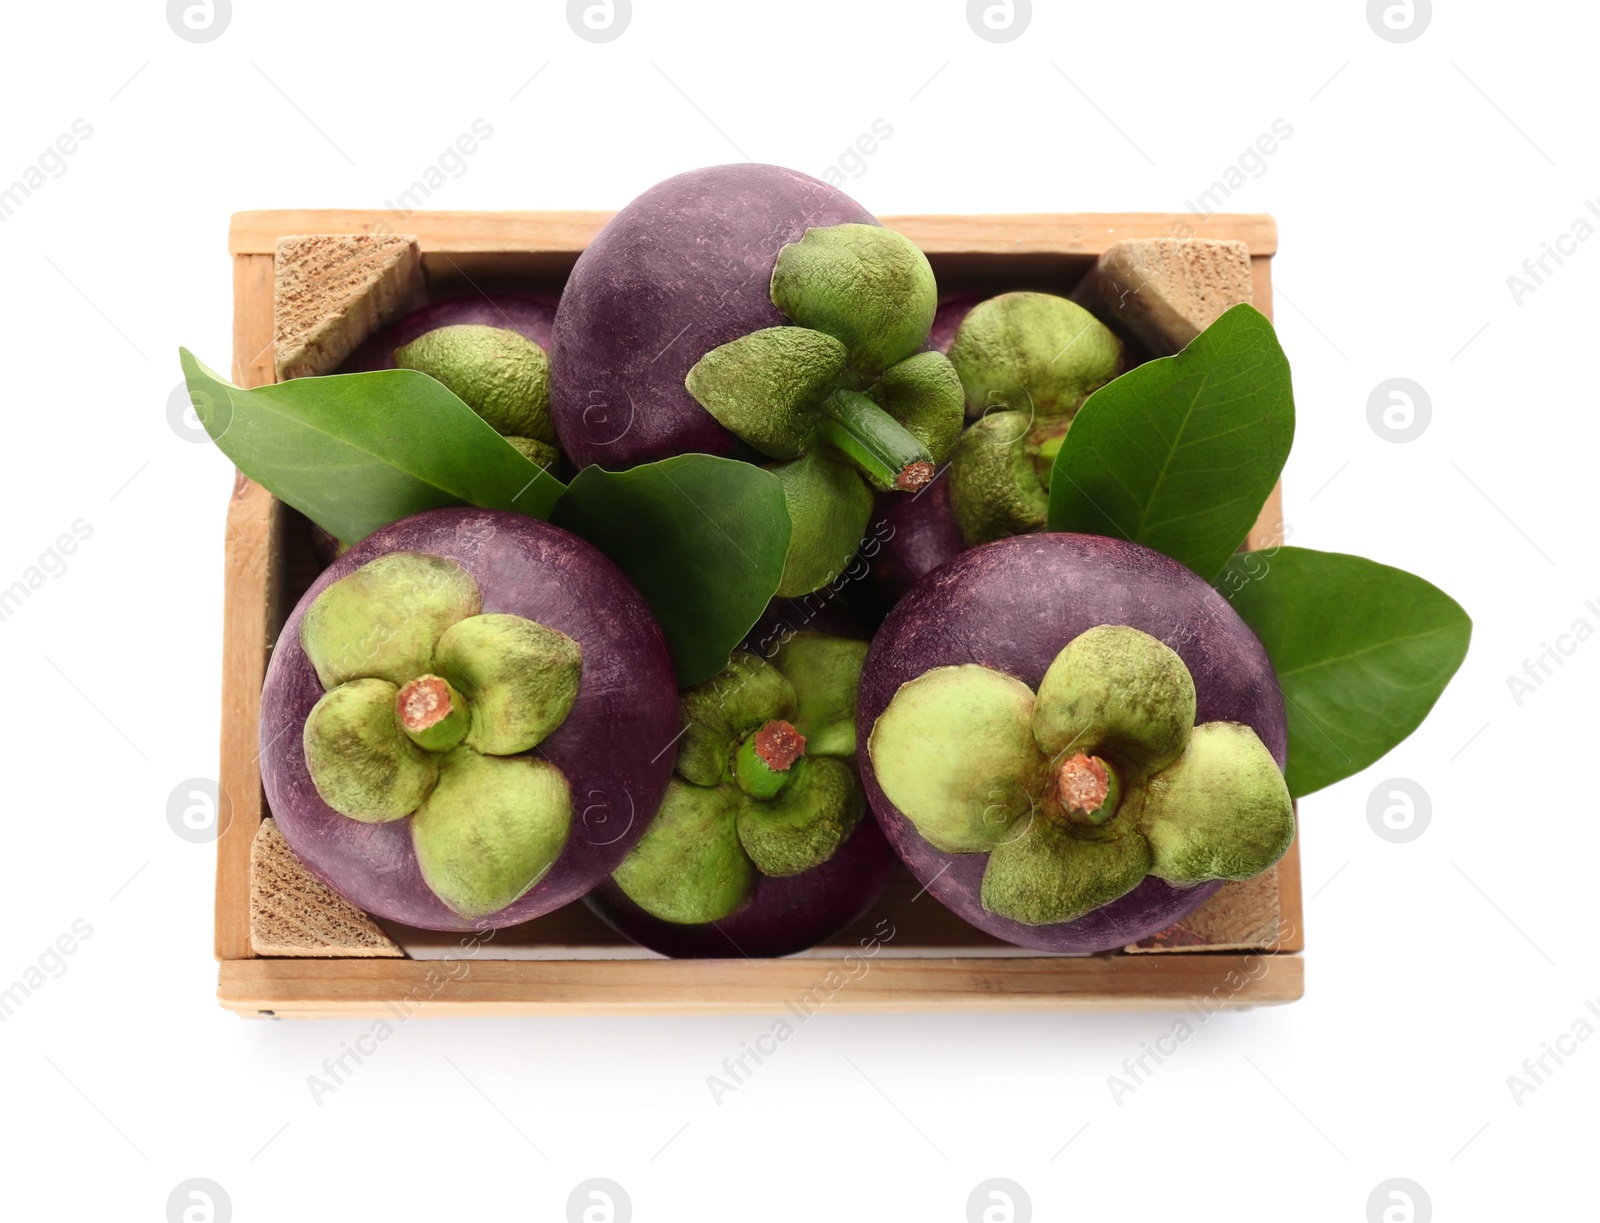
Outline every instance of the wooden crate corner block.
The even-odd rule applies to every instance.
[[[1120,326],[1158,357],[1178,352],[1233,305],[1253,302],[1254,272],[1249,246],[1237,240],[1159,238],[1118,241],[1108,247],[1074,293],[1073,298],[1096,314]]]
[[[283,237],[276,244],[274,265],[274,336],[278,379],[331,373],[374,331],[422,303],[425,293],[420,246],[414,236],[385,234],[339,235],[315,234]]]
[[[309,578],[302,520],[242,477],[229,510],[221,780],[232,801],[232,821],[219,836],[216,918],[220,1002],[243,1015],[323,1016],[409,1013],[465,1014],[773,1012],[809,992],[855,945],[854,930],[804,956],[772,961],[676,961],[623,957],[588,913],[563,911],[512,930],[459,976],[439,974],[437,937],[379,924],[314,879],[291,851],[263,802],[258,761],[258,694],[277,629]],[[1175,926],[1122,951],[1087,957],[1037,956],[1008,948],[925,901],[908,875],[898,877],[882,902],[901,930],[894,954],[873,960],[870,972],[829,1002],[838,1009],[866,1011],[1229,1008],[1293,1001],[1303,990],[1299,839],[1276,868],[1255,879],[1229,885]],[[370,334],[436,293],[476,286],[466,272],[559,285],[567,269],[608,217],[603,213],[417,213],[405,220],[409,235],[393,235],[382,212],[322,211],[239,213],[229,236],[235,264],[234,378],[246,387],[334,370]],[[937,273],[996,292],[1035,282],[1073,297],[1157,356],[1178,351],[1228,307],[1247,301],[1271,316],[1270,260],[1278,239],[1271,217],[1218,215],[1205,221],[1205,238],[1180,237],[1192,219],[1172,214],[1032,214],[1011,216],[884,218],[926,251]],[[1268,547],[1280,534],[1281,500],[1276,490],[1247,542]]]
[[[404,952],[366,913],[350,904],[309,873],[290,848],[271,817],[263,820],[252,843],[250,879],[250,935],[253,952],[258,956],[372,957],[404,958]]]

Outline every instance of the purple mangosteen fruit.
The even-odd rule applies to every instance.
[[[892,846],[927,889],[968,922],[1015,945],[1084,954],[1128,945],[1167,927],[1207,899],[1224,880],[1248,878],[1266,869],[1286,851],[1295,832],[1292,805],[1282,772],[1288,747],[1283,698],[1261,643],[1219,594],[1182,565],[1141,546],[1096,536],[1034,533],[971,548],[923,579],[892,611],[876,636],[862,676],[858,712],[859,762],[865,792]]]
[[[552,404],[561,447],[578,464],[620,469],[693,451],[762,462],[781,480],[793,529],[780,595],[808,594],[836,576],[854,554],[872,510],[872,490],[913,491],[926,483],[954,443],[961,424],[961,389],[951,362],[927,344],[937,302],[933,273],[922,253],[835,188],[793,171],[763,164],[710,167],[676,176],[651,188],[617,214],[578,259],[563,294],[553,330]]]
[[[867,643],[813,631],[787,635],[769,659],[738,650],[722,674],[682,692],[683,731],[672,777],[657,818],[610,879],[587,897],[591,907],[624,935],[663,954],[682,957],[780,956],[811,947],[856,920],[881,893],[895,861],[875,821],[869,817],[856,770],[855,697]]]
[[[306,592],[284,626],[268,668],[261,706],[262,778],[269,805],[286,840],[308,869],[355,905],[380,917],[432,930],[490,929],[528,920],[576,899],[615,868],[644,830],[672,771],[665,749],[677,731],[677,695],[665,640],[643,600],[611,562],[589,544],[542,521],[502,511],[443,509],[418,514],[375,532],[346,552]]]

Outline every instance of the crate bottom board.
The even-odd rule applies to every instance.
[[[342,961],[262,958],[220,963],[218,1001],[245,1018],[382,1018],[392,1022],[421,1017],[667,1014],[773,1014],[802,1022],[822,1012],[909,1012],[1190,1010],[1202,1013],[1288,1003],[1304,996],[1304,964],[1298,953],[1195,953],[1179,957],[1124,955],[974,960],[962,957],[830,960],[489,960],[444,966],[435,961]]]

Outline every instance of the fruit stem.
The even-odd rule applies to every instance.
[[[470,714],[466,701],[447,680],[434,675],[425,675],[412,680],[399,689],[396,698],[396,716],[402,730],[418,746],[428,751],[442,752],[451,750],[463,740],[470,727]]]
[[[791,723],[781,720],[773,720],[766,723],[742,742],[735,753],[733,770],[735,781],[744,792],[758,799],[769,799],[776,796],[795,775],[794,765],[804,756],[806,739]]]
[[[935,473],[935,466],[927,449],[896,420],[865,395],[851,391],[837,391],[823,402],[818,438],[840,453],[862,472],[874,486],[886,490],[915,491],[929,482]]]
[[[1079,753],[1064,762],[1058,771],[1057,790],[1059,805],[1070,822],[1095,826],[1103,824],[1115,815],[1121,796],[1120,781],[1111,766],[1103,759]]]

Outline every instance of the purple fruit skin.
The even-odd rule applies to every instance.
[[[445,326],[472,324],[492,326],[516,331],[548,351],[559,294],[544,292],[491,292],[485,295],[476,291],[432,302],[412,312],[397,322],[368,338],[338,369],[339,374],[395,369],[394,352],[427,332]]]
[[[299,601],[277,641],[263,688],[260,735],[263,784],[273,817],[297,856],[314,874],[357,906],[377,916],[429,930],[492,929],[532,919],[578,898],[618,866],[657,808],[671,770],[672,754],[662,750],[678,732],[678,697],[664,637],[643,600],[614,565],[591,545],[542,521],[500,511],[441,509],[415,515],[368,536],[326,570]],[[483,611],[522,615],[566,633],[584,649],[579,697],[561,727],[534,750],[564,772],[573,795],[573,825],[565,850],[543,880],[513,904],[486,918],[464,919],[446,908],[424,883],[412,845],[409,819],[370,825],[342,816],[323,803],[306,770],[302,737],[304,721],[323,690],[300,643],[299,626],[309,603],[328,585],[383,553],[410,549],[452,559],[473,575],[481,588]]]
[[[659,953],[676,958],[761,958],[787,955],[813,947],[856,921],[877,901],[893,872],[895,859],[876,822],[868,815],[828,862],[795,876],[780,878],[758,876],[748,904],[732,916],[717,923],[686,925],[662,921],[635,905],[610,878],[585,897],[588,904],[608,924],[629,939]]]
[[[867,640],[870,635],[854,611],[835,593],[825,587],[812,594],[798,599],[773,598],[739,647],[771,660],[786,640],[803,633],[817,633],[858,640]]]
[[[961,323],[970,311],[989,296],[981,293],[966,291],[951,295],[940,302],[930,332],[930,342],[939,352],[947,354]]]
[[[1173,924],[1216,892],[1220,881],[1180,890],[1150,876],[1130,893],[1072,922],[1030,927],[990,913],[981,904],[981,882],[988,854],[944,854],[928,844],[877,785],[866,744],[877,719],[902,684],[937,666],[977,663],[1012,674],[1035,690],[1057,652],[1085,629],[1103,624],[1126,624],[1160,638],[1180,655],[1193,676],[1197,694],[1197,723],[1224,720],[1250,725],[1282,768],[1286,759],[1287,733],[1282,695],[1263,647],[1222,596],[1181,564],[1141,546],[1101,537],[1060,533],[1012,537],[970,549],[929,575],[898,604],[875,637],[863,674],[858,711],[858,760],[865,791],[891,845],[930,893],[971,924],[1016,945],[1052,952],[1093,953],[1132,944]]]
[[[809,229],[847,223],[878,224],[866,210],[835,188],[803,174],[776,166],[739,164],[704,168],[669,178],[646,191],[614,216],[578,259],[565,288],[555,320],[552,351],[552,409],[562,449],[579,469],[592,463],[618,470],[688,452],[751,459],[754,455],[689,395],[683,381],[689,370],[706,352],[748,333],[788,322],[770,300],[770,281],[779,250]]]
[[[870,558],[866,549],[859,555],[867,570],[847,593],[868,615],[881,619],[922,577],[963,551],[966,546],[950,504],[948,466],[944,467],[930,484],[916,494],[878,493],[868,534],[882,541]]]

